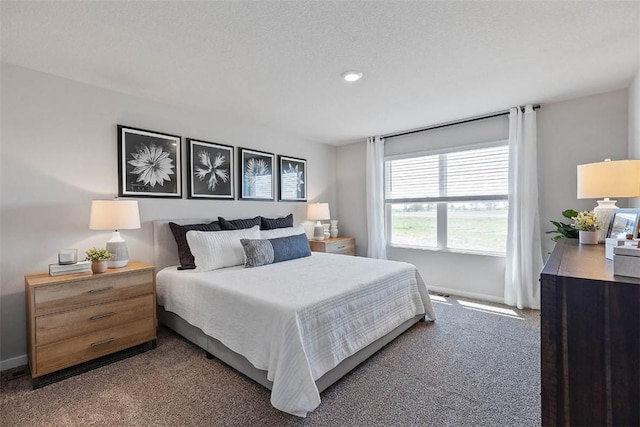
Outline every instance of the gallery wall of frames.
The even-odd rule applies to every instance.
[[[183,198],[184,181],[186,184],[186,198],[197,199],[274,201],[307,202],[307,160],[299,158],[241,147],[237,147],[194,138],[185,138],[186,171],[183,171],[183,154],[182,137],[118,124],[118,184],[120,197],[138,197]]]

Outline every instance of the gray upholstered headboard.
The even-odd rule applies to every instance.
[[[173,222],[180,225],[210,223],[216,219],[210,219],[194,218],[192,219],[179,219],[157,220],[153,221],[154,251],[154,264],[157,272],[168,266],[180,265],[176,241],[169,226],[169,222]]]

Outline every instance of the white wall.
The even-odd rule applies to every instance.
[[[140,128],[308,159],[308,200],[328,202],[336,210],[335,174],[336,164],[336,147],[308,142],[237,116],[163,104],[114,92],[2,63],[1,76],[1,212],[0,370],[26,362],[26,337],[24,291],[24,274],[47,271],[49,263],[56,262],[58,248],[77,248],[80,255],[91,246],[104,246],[111,233],[88,230],[90,200],[97,198],[111,198],[117,195],[117,142],[116,123]],[[139,199],[142,229],[121,232],[128,243],[131,258],[153,263],[151,220],[158,219],[223,216],[229,218],[252,217],[256,215],[279,216],[293,212],[297,223],[306,218],[306,203],[232,201]]]
[[[599,161],[605,158],[620,159],[627,158],[627,90],[613,92],[556,103],[544,104],[537,112],[538,147],[539,201],[541,228],[543,232],[553,229],[549,219],[561,219],[561,211],[570,208],[581,210],[592,209],[596,204],[595,200],[576,200],[576,165],[584,163]],[[411,249],[389,248],[389,258],[410,262],[416,265],[430,288],[462,295],[474,296],[494,301],[503,299],[504,258]],[[357,254],[366,254],[365,173],[365,146],[364,142],[338,147],[337,161],[338,215],[345,233],[359,237]],[[504,134],[508,121],[504,117],[502,122],[498,121],[474,122],[473,126],[465,125],[425,133],[432,133],[421,146],[417,137],[405,137],[405,145],[397,144],[399,140],[387,145],[387,153],[394,154],[400,151],[438,149],[455,140],[460,145],[497,139]],[[549,235],[542,234],[544,259],[553,246]],[[625,206],[626,200],[618,201],[619,206]]]
[[[640,159],[640,68],[639,68],[629,89],[628,94],[629,124],[628,147],[629,159]],[[634,198],[629,200],[629,206],[640,208],[640,198]],[[639,43],[639,59],[640,57],[640,41]]]
[[[549,223],[550,219],[569,221],[562,217],[561,211],[571,208],[577,210],[592,210],[597,204],[596,200],[577,200],[577,165],[587,163],[602,161],[606,158],[617,160],[627,159],[628,121],[628,113],[627,90],[622,90],[556,103],[545,104],[538,112],[538,171],[541,230],[546,231],[554,229],[553,225]],[[555,245],[549,239],[549,235],[542,235],[543,260]],[[627,200],[622,199],[618,201],[618,207],[627,207]]]

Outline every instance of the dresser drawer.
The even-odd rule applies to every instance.
[[[37,316],[49,313],[70,310],[79,305],[84,306],[119,299],[129,298],[154,292],[153,270],[145,270],[117,275],[106,275],[102,277],[89,276],[89,280],[84,280],[39,287],[35,289],[35,315]]]
[[[36,350],[36,371],[39,376],[105,355],[155,339],[155,320],[152,316],[137,321],[97,331],[77,337],[43,346],[38,346]]]
[[[86,307],[75,310],[36,317],[36,345],[38,346],[107,328],[145,318],[154,316],[154,299],[152,293],[144,296]]]
[[[354,255],[355,251],[354,239],[347,239],[339,241],[331,242],[326,243],[326,253],[343,254],[349,254]]]

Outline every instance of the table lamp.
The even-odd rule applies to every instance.
[[[598,206],[593,209],[600,225],[598,236],[598,242],[604,242],[613,210],[618,208],[615,201],[609,198],[619,198],[640,197],[640,160],[623,160],[613,161],[606,159],[602,162],[577,165],[577,199],[591,199],[604,198],[597,201]]]
[[[313,240],[324,240],[324,230],[322,225],[320,221],[330,219],[330,214],[329,207],[328,203],[314,203],[308,205],[307,214],[307,218],[310,220],[315,220],[317,221],[314,227],[314,231]]]
[[[127,246],[125,241],[120,235],[119,230],[126,229],[140,229],[140,221],[138,205],[136,200],[124,200],[116,199],[112,200],[93,200],[91,206],[89,230],[114,230],[110,240],[107,241],[106,248],[112,255],[111,259],[108,263],[108,268],[120,268],[125,267],[128,263],[129,259]]]

